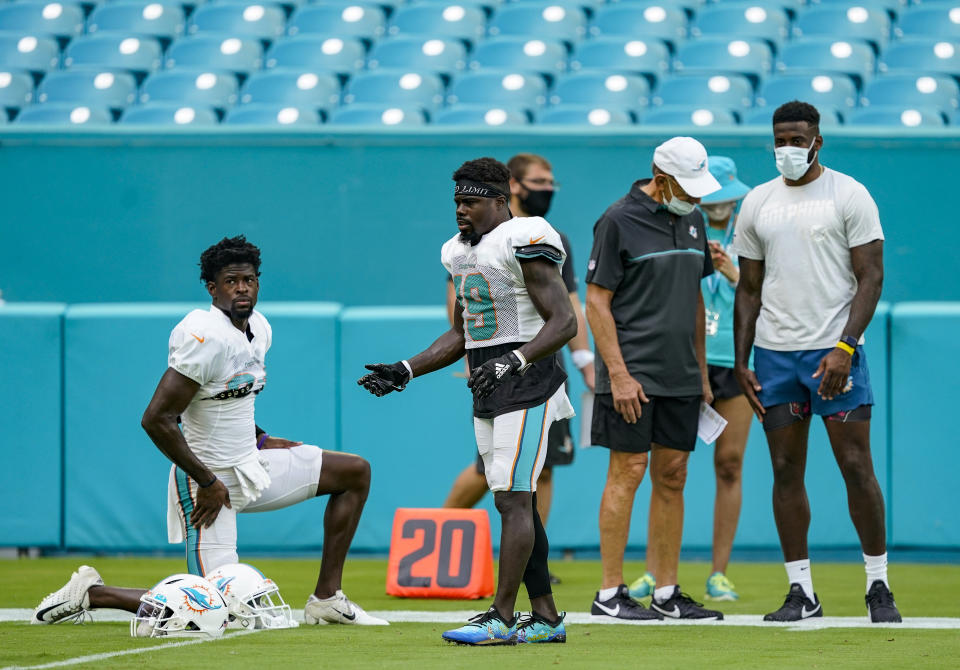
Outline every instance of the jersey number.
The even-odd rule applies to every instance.
[[[464,308],[464,321],[470,336],[473,341],[487,340],[493,337],[497,329],[496,311],[491,294],[489,283],[481,273],[473,273],[465,275],[454,275],[453,279],[455,291],[460,303]]]

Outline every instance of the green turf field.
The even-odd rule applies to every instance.
[[[101,622],[82,625],[34,626],[17,622],[0,623],[0,667],[57,664],[84,656],[158,647],[150,652],[93,659],[69,667],[139,668],[145,666],[223,668],[321,667],[342,668],[488,668],[494,663],[505,668],[535,665],[574,668],[622,666],[630,667],[843,668],[957,667],[960,663],[960,630],[845,628],[803,631],[736,626],[664,626],[569,625],[567,644],[493,648],[463,648],[445,645],[438,635],[451,625],[438,623],[396,623],[387,628],[311,627],[251,634],[233,632],[214,642],[173,646],[173,641],[131,639],[128,624]],[[109,585],[147,586],[184,568],[181,559],[88,558],[0,560],[0,608],[32,608],[45,594],[60,587],[79,563],[94,564]],[[904,617],[960,617],[960,565],[891,565],[890,579]],[[486,608],[487,601],[401,600],[384,595],[385,560],[352,559],[348,562],[343,590],[367,610],[419,610],[444,611]],[[778,608],[786,591],[782,564],[732,564],[729,574],[738,587],[742,600],[716,606],[728,614],[759,614]],[[864,617],[862,565],[814,563],[814,581],[827,615]],[[572,612],[587,612],[598,582],[598,561],[555,562],[552,569],[564,582],[555,588],[558,606]],[[315,561],[247,558],[275,580],[289,603],[298,610],[313,587],[317,566]],[[683,563],[680,572],[681,585],[699,599],[710,566],[704,563]],[[627,575],[640,575],[642,564],[628,562]]]

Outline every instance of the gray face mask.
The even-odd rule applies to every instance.
[[[682,200],[673,196],[672,189],[670,186],[668,180],[667,184],[670,189],[670,198],[664,200],[664,204],[668,211],[678,216],[684,216],[691,213],[695,209],[696,205],[692,203]]]

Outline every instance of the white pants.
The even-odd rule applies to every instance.
[[[284,508],[315,496],[322,467],[323,450],[313,445],[302,445],[286,449],[267,449],[258,454],[260,462],[269,475],[270,484],[255,499],[246,493],[234,468],[211,470],[226,486],[230,494],[231,508],[223,507],[213,524],[207,528],[195,529],[191,523],[197,487],[195,482],[183,471],[175,466],[171,467],[168,485],[168,534],[172,542],[186,540],[188,571],[193,574],[203,575],[222,565],[238,562],[236,519],[237,513],[260,512]]]
[[[479,454],[483,460],[487,482],[491,491],[536,491],[536,484],[546,459],[549,428],[554,421],[572,417],[574,412],[565,392],[565,386],[561,385],[545,404],[500,415],[492,419],[474,418],[475,433]]]

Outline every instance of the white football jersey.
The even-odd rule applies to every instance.
[[[452,277],[463,316],[466,348],[471,349],[532,340],[545,324],[528,295],[517,250],[542,244],[551,247],[561,260],[555,265],[559,275],[566,255],[559,234],[541,217],[514,217],[485,234],[476,246],[462,241],[458,234],[444,244],[441,251],[441,261]]]
[[[264,388],[266,380],[264,359],[272,340],[272,331],[266,317],[254,310],[248,322],[252,340],[234,326],[227,315],[212,305],[208,311],[196,310],[189,313],[172,331],[169,341],[168,366],[201,385],[181,417],[183,434],[190,449],[208,468],[230,468],[257,457],[254,411],[254,396]]]

